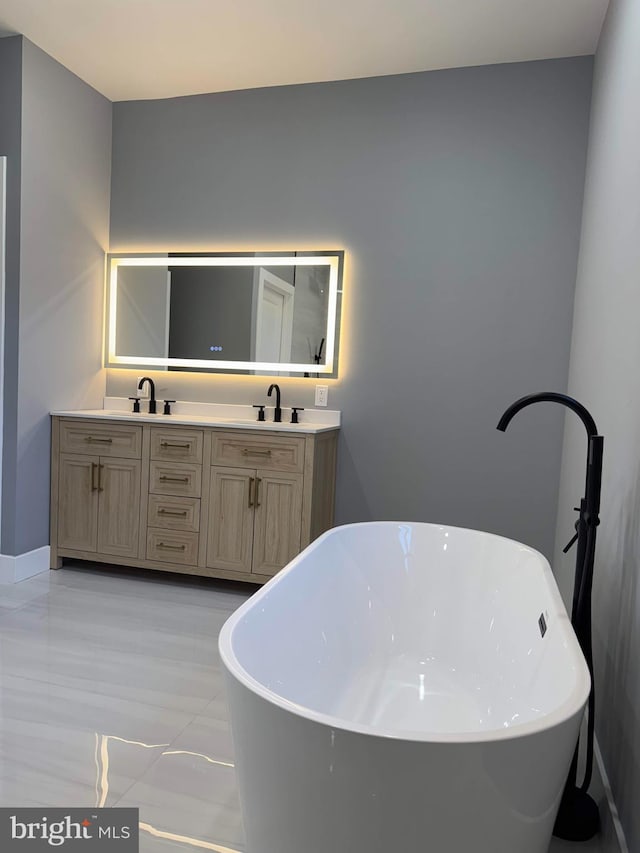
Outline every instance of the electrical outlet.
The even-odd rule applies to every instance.
[[[326,407],[328,403],[328,385],[315,385],[315,406],[320,407]]]
[[[148,399],[150,396],[150,388],[149,383],[145,383],[142,389],[137,388],[144,377],[142,376],[138,376],[137,379],[136,389],[133,395],[139,397],[142,399]]]

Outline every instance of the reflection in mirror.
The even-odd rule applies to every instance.
[[[337,351],[343,251],[332,252],[224,255],[214,254],[110,255],[106,366],[140,366],[170,370],[200,370],[277,375],[337,375]]]

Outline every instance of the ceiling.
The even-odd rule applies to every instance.
[[[376,76],[434,69],[588,54],[594,53],[608,0],[54,0],[0,0],[0,30],[24,35],[111,100],[146,99],[287,84]]]

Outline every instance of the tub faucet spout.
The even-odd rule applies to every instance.
[[[542,392],[524,396],[517,400],[506,409],[497,425],[497,429],[504,432],[507,428],[512,418],[522,409],[536,402],[557,402],[573,410],[583,421],[588,437],[597,435],[597,428],[594,419],[586,408],[576,400],[567,395],[555,392]]]
[[[565,554],[577,539],[580,543],[581,528],[584,524],[584,534],[589,528],[595,530],[599,523],[599,512],[601,484],[603,445],[603,438],[599,435],[594,419],[588,410],[579,402],[570,396],[555,392],[542,392],[525,396],[517,400],[506,409],[496,426],[498,430],[505,432],[512,418],[525,407],[538,402],[556,402],[572,410],[581,418],[587,433],[588,449],[584,497],[579,508],[580,517],[576,525],[576,535],[565,549]],[[575,619],[580,589],[577,583],[574,592],[572,619]],[[581,582],[585,555],[580,553],[579,547],[578,575]]]

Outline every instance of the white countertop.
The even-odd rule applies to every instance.
[[[132,413],[131,402],[124,398],[106,397],[103,409],[56,410],[49,413],[56,416],[125,421],[129,422],[152,423],[158,425],[171,424],[197,426],[217,426],[227,428],[238,428],[262,431],[297,433],[318,433],[338,429],[340,425],[340,412],[335,410],[324,410],[310,409],[299,412],[300,424],[290,424],[291,408],[282,406],[282,423],[273,422],[273,407],[265,407],[267,420],[263,422],[257,421],[257,410],[250,405],[192,403],[180,400],[171,405],[172,415],[140,413]],[[148,401],[142,398],[140,402],[142,409],[146,408]],[[163,401],[157,402],[158,411],[162,412]]]

